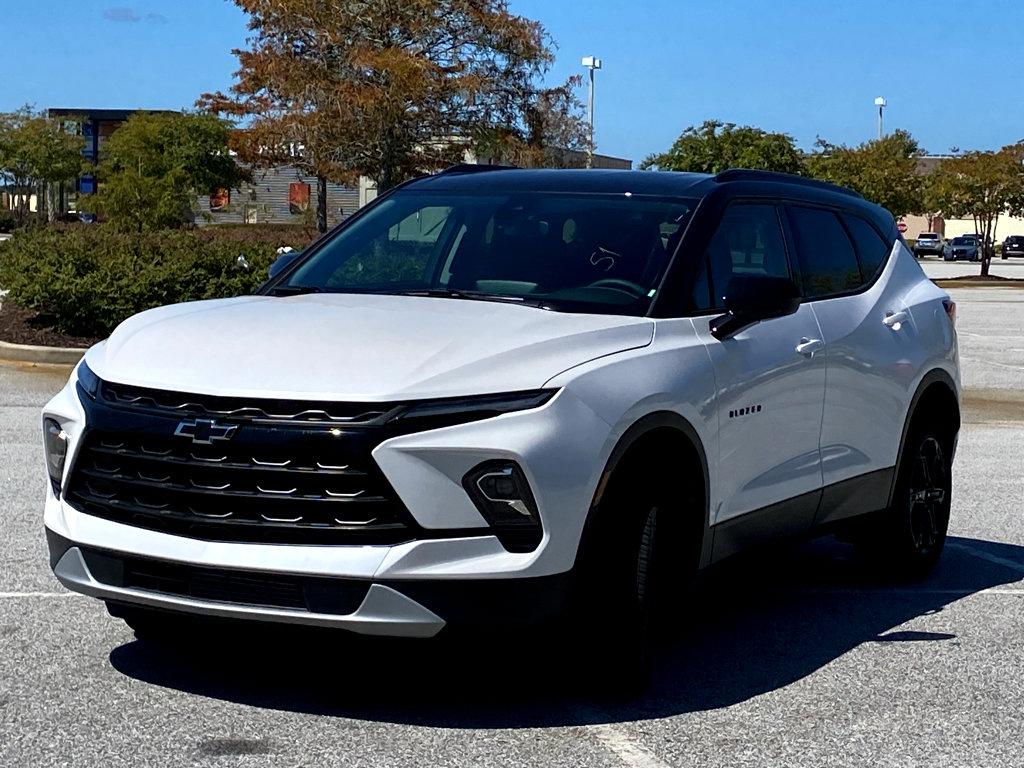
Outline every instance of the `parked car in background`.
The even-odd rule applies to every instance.
[[[980,245],[981,239],[975,235],[964,235],[953,238],[949,245],[949,249],[945,252],[944,259],[947,261],[953,261],[961,259],[972,261],[979,261],[980,257]]]
[[[1024,257],[1024,236],[1016,235],[1010,235],[1003,241],[1001,255],[1004,260],[1010,256],[1017,257]]]
[[[912,250],[915,257],[919,258],[926,255],[944,256],[946,246],[946,242],[938,233],[930,232],[923,232],[918,235]]]

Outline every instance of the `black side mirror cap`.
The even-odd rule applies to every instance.
[[[268,278],[273,278],[284,270],[302,254],[301,250],[291,250],[280,255],[272,262],[268,268]]]
[[[716,339],[722,340],[733,336],[743,329],[761,321],[793,314],[799,308],[801,297],[799,288],[791,279],[754,274],[746,275],[732,276],[726,289],[724,300],[726,313],[711,320],[708,329]]]

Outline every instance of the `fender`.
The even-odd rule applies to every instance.
[[[668,411],[659,411],[645,415],[632,424],[619,439],[611,453],[599,481],[587,516],[577,553],[574,569],[584,560],[585,553],[591,534],[593,523],[608,482],[624,456],[637,441],[656,429],[667,428],[676,429],[685,436],[697,453],[703,476],[704,499],[702,543],[700,561],[697,567],[702,568],[710,562],[711,550],[711,541],[709,521],[710,489],[709,469],[705,451],[698,434],[689,421],[677,413]]]

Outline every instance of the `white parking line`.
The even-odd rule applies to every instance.
[[[611,724],[599,724],[588,727],[589,731],[595,736],[602,745],[613,753],[622,761],[623,765],[632,769],[640,767],[664,767],[669,766],[657,756],[637,743],[621,729]]]

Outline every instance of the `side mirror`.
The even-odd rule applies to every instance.
[[[716,339],[723,340],[735,335],[745,328],[758,322],[795,313],[800,305],[800,290],[791,279],[752,274],[748,275],[734,275],[729,281],[724,298],[726,313],[711,320],[708,329]]]
[[[301,255],[301,251],[297,250],[292,250],[281,254],[271,264],[268,269],[268,278],[273,278],[284,270]]]

